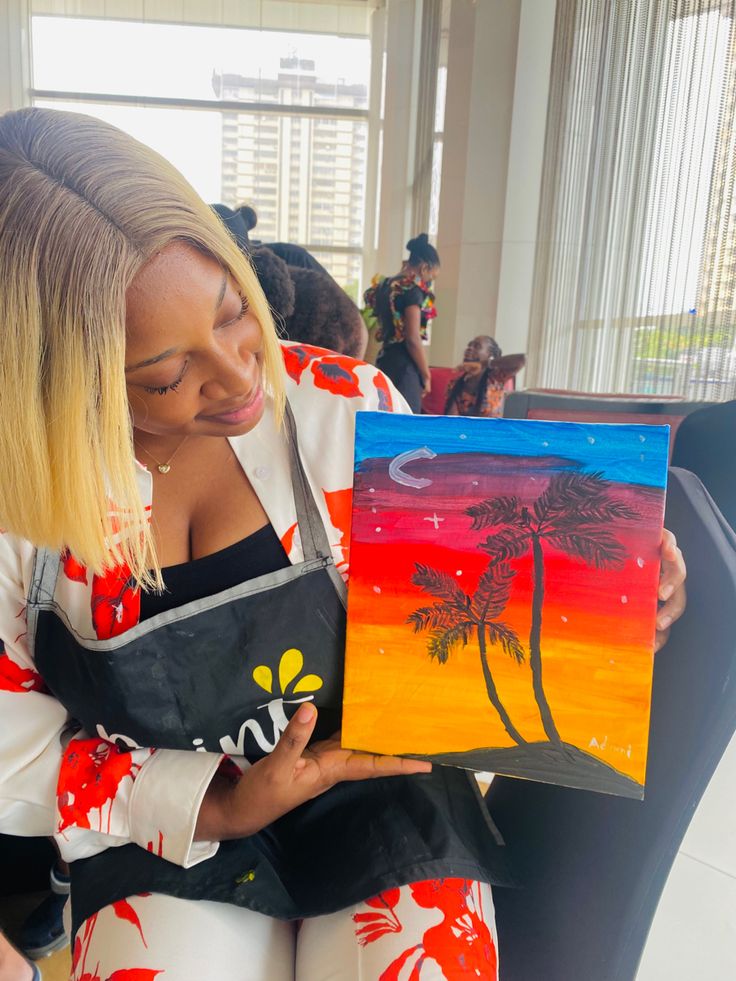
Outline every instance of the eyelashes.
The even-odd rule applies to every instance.
[[[151,394],[164,395],[171,391],[176,391],[182,381],[189,362],[188,359],[185,363],[179,376],[171,385],[148,387],[150,386],[143,386],[145,391]]]

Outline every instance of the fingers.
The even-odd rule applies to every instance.
[[[656,622],[658,631],[665,631],[681,616],[685,609],[686,605],[686,590],[684,584],[680,584],[667,602],[658,610]]]
[[[374,754],[352,753],[351,758],[348,762],[349,779],[356,779],[418,774],[431,772],[432,768],[431,762],[423,760],[418,760]]]
[[[660,579],[658,597],[660,601],[666,602],[682,587],[686,577],[686,569],[684,559],[681,551],[677,546],[675,536],[664,528],[661,546],[661,556]],[[680,612],[684,609],[684,601]],[[677,618],[673,616],[673,621]]]
[[[666,643],[669,638],[670,633],[670,629],[668,628],[664,630],[656,630],[654,650],[656,654]]]
[[[302,767],[301,758],[315,727],[317,718],[317,710],[310,702],[304,702],[289,722],[280,739],[270,756],[278,765],[291,768]]]
[[[686,605],[686,591],[685,586],[686,568],[682,552],[678,547],[675,536],[668,529],[663,529],[661,545],[661,554],[660,581],[658,591],[658,599],[662,604],[657,613],[655,643],[655,652],[660,650],[665,644],[669,636],[671,626],[684,612]]]

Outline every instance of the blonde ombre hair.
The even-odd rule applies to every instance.
[[[283,362],[269,310],[253,269],[219,220],[174,167],[149,148],[110,125],[84,115],[32,107],[0,116],[0,526],[38,546],[66,549],[96,573],[122,561],[141,585],[160,584],[160,570],[135,475],[132,425],[124,383],[126,291],[142,266],[171,242],[182,239],[215,258],[232,274],[263,329],[265,379],[280,421],[284,406]]]

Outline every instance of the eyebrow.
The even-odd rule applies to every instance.
[[[140,368],[152,365],[164,360],[178,352],[178,348],[172,347],[155,356],[125,367],[125,373],[134,371]],[[222,305],[227,287],[228,279],[228,271],[224,270],[222,280],[214,308],[214,312],[217,313]]]

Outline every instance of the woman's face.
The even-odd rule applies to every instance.
[[[149,261],[136,275],[126,295],[126,369],[127,391],[135,429],[158,435],[239,435],[252,429],[262,417],[265,402],[262,381],[262,330],[230,274],[215,260],[183,242],[173,242]]]

